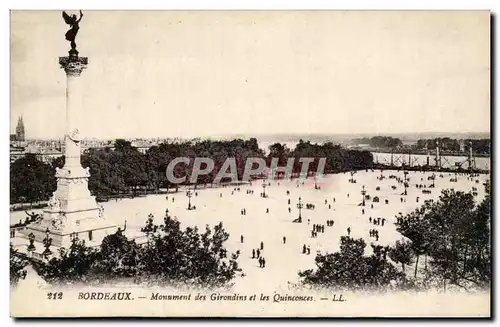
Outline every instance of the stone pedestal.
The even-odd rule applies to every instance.
[[[25,235],[34,234],[36,241],[41,242],[48,236],[52,239],[52,245],[58,247],[68,247],[75,236],[93,245],[99,244],[105,236],[116,232],[116,226],[105,219],[103,209],[91,194],[88,188],[89,168],[82,168],[80,161],[80,143],[81,139],[79,131],[76,127],[72,114],[81,103],[81,97],[78,93],[77,82],[80,75],[87,66],[88,62],[86,57],[79,57],[74,53],[70,53],[70,56],[58,58],[60,65],[65,71],[67,77],[66,100],[66,113],[65,158],[65,164],[63,168],[56,171],[57,189],[53,194],[49,202],[48,208],[44,210],[43,219],[37,223],[26,226]]]

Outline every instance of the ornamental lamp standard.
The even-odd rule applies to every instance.
[[[264,179],[262,186],[263,190],[262,195],[262,197],[264,197],[265,199],[266,195],[265,193],[266,183]]]
[[[186,209],[191,210],[191,205],[190,200],[192,196],[192,193],[189,189],[186,194],[188,198],[188,208]]]
[[[298,222],[300,223],[302,222],[301,211],[303,207],[303,205],[301,201],[301,197],[299,197],[299,202],[297,203],[297,207],[299,211]]]
[[[409,180],[407,176],[409,172],[408,171],[404,171],[404,195],[407,196],[407,187],[409,186],[408,182]]]
[[[365,187],[363,184],[361,193],[362,195],[362,206],[365,206],[365,198],[366,192]]]

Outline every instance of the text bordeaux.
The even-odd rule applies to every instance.
[[[95,292],[79,292],[78,299],[81,300],[134,300],[131,296],[131,292],[119,292],[115,293]]]

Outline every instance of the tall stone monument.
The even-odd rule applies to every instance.
[[[81,109],[81,95],[79,94],[78,81],[81,74],[88,64],[88,57],[79,57],[76,48],[75,38],[79,28],[79,23],[83,16],[81,12],[78,20],[75,15],[70,16],[63,12],[63,19],[72,27],[66,34],[66,40],[71,41],[71,49],[68,56],[59,58],[59,64],[66,74],[67,79],[66,92],[66,108],[65,161],[64,167],[56,169],[57,188],[49,201],[48,208],[44,210],[43,219],[36,223],[27,226],[26,234],[34,233],[36,241],[41,242],[48,236],[52,239],[52,245],[59,247],[67,247],[71,244],[71,240],[76,237],[91,244],[99,244],[105,236],[116,232],[116,226],[105,219],[103,209],[91,194],[88,188],[88,180],[90,176],[89,168],[83,168],[80,161],[81,153],[80,145],[81,139],[73,114]]]

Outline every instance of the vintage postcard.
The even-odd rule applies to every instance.
[[[77,10],[11,12],[10,251],[11,317],[491,317],[491,266],[490,11],[101,11]]]

